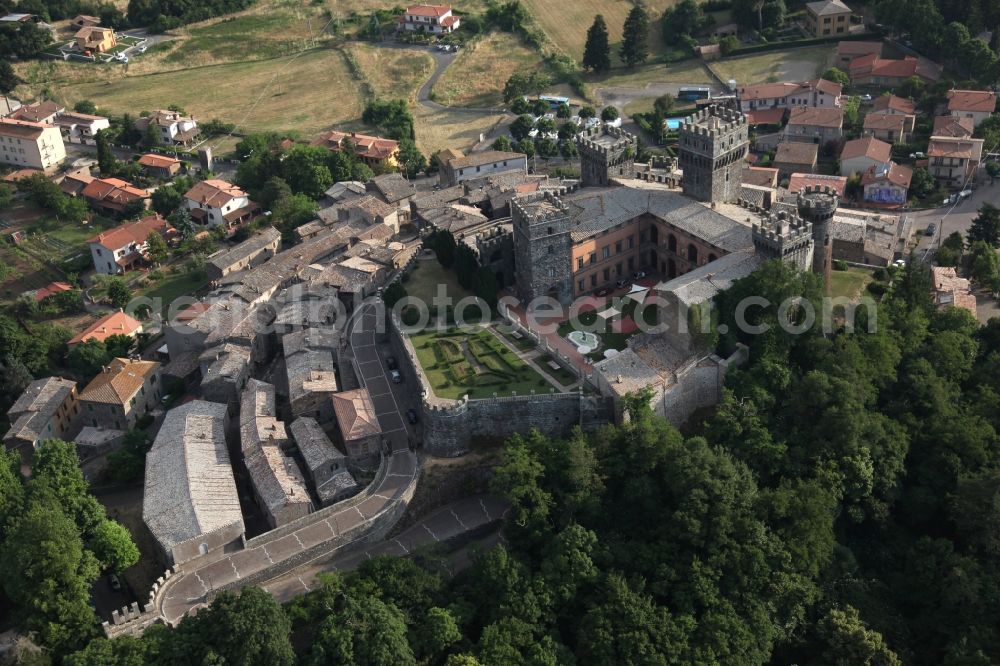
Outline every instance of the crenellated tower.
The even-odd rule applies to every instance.
[[[572,252],[571,223],[566,205],[554,194],[546,192],[514,200],[511,204],[516,280],[518,293],[526,306],[535,298],[550,297],[567,306],[573,298],[571,263]]]
[[[771,215],[752,225],[752,238],[756,253],[766,259],[779,259],[794,266],[800,270],[810,270],[814,250],[813,229],[810,223],[783,211],[775,215]]]
[[[637,149],[637,140],[635,136],[619,128],[602,125],[579,133],[575,139],[581,161],[581,179],[584,187],[611,185],[611,179],[633,179],[635,174],[635,160]]]
[[[812,225],[812,235],[814,242],[814,249],[812,267],[812,271],[823,276],[825,285],[829,286],[829,276],[832,269],[832,240],[830,224],[836,212],[840,200],[835,190],[828,186],[812,186],[802,189],[797,196],[797,209],[800,217]]]
[[[714,202],[737,202],[739,198],[744,160],[747,154],[749,139],[747,117],[738,111],[728,108],[712,105],[687,118],[681,123],[678,135],[679,165],[683,172],[682,187],[685,194],[701,201]]]

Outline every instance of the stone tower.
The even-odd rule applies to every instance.
[[[550,192],[513,200],[511,204],[516,284],[523,306],[528,307],[533,299],[546,296],[556,299],[561,305],[569,305],[573,299],[572,278],[572,253],[571,224],[566,205]]]
[[[797,207],[799,215],[802,219],[812,225],[812,234],[814,242],[814,252],[812,266],[813,272],[823,275],[825,283],[828,281],[827,277],[832,267],[832,242],[830,224],[834,216],[839,203],[837,192],[828,186],[811,186],[800,191],[797,196]]]
[[[637,138],[619,128],[600,125],[577,135],[576,142],[581,161],[581,179],[584,187],[599,186],[609,186],[612,178],[623,179],[633,179],[635,174],[634,162],[637,149]]]
[[[740,112],[727,108],[712,105],[687,118],[681,123],[678,134],[679,164],[683,172],[682,186],[685,194],[701,201],[720,202],[737,202],[739,197],[743,167],[748,148],[748,130],[747,117]]]
[[[756,253],[766,259],[778,259],[795,266],[800,270],[810,270],[813,258],[814,246],[811,224],[785,212],[781,212],[776,215],[772,215],[752,226],[752,238]]]

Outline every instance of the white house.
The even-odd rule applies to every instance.
[[[159,128],[160,140],[167,144],[181,144],[186,145],[192,142],[199,132],[196,121],[193,117],[188,117],[178,112],[167,110],[157,110],[148,116],[137,119],[135,125],[140,132],[146,132],[151,123]]]
[[[865,173],[869,168],[889,163],[892,153],[892,145],[871,136],[867,136],[862,138],[851,140],[845,143],[840,156],[840,175],[849,177],[856,173]]]
[[[153,214],[135,222],[131,222],[102,233],[88,240],[95,269],[98,273],[114,275],[123,273],[136,263],[144,259],[148,246],[147,240],[152,232],[165,236],[169,228],[167,221],[158,214]]]
[[[410,6],[399,20],[401,28],[407,31],[422,31],[438,35],[451,33],[459,27],[460,19],[452,14],[451,6],[420,4],[418,5]]]
[[[66,154],[64,143],[59,129],[54,126],[36,122],[16,120],[3,117],[0,121],[0,163],[6,164],[19,168],[31,168],[38,169],[51,174],[64,161]]]
[[[248,220],[253,214],[257,205],[250,200],[247,194],[237,186],[219,179],[210,179],[198,183],[185,194],[185,204],[195,221],[213,228],[222,225],[228,228]]]
[[[969,90],[950,90],[947,95],[948,99],[948,110],[950,115],[957,118],[965,118],[972,119],[976,128],[996,110],[997,94],[991,91]]]
[[[54,121],[55,126],[59,127],[64,142],[95,145],[95,136],[98,131],[110,129],[110,122],[108,118],[94,115],[73,112],[57,114]]]
[[[823,79],[811,80],[813,81],[764,83],[739,87],[737,94],[741,111],[745,113],[759,109],[807,107],[826,108],[839,108],[841,104],[842,85]]]
[[[466,181],[499,173],[515,171],[527,174],[527,158],[524,153],[489,150],[467,156],[451,159],[441,165],[440,172],[440,183],[445,186],[454,186]]]

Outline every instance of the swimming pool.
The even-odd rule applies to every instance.
[[[675,130],[679,129],[680,124],[683,122],[684,118],[680,117],[674,118],[665,118],[664,122],[668,130]]]

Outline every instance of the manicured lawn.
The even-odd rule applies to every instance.
[[[533,349],[537,346],[530,338],[523,334],[518,339],[512,335],[495,330],[495,332],[503,338],[510,344],[521,351],[529,351]]]
[[[208,279],[203,271],[189,272],[182,266],[178,266],[178,273],[171,274],[167,268],[159,270],[165,275],[159,280],[150,280],[147,286],[137,292],[136,296],[145,296],[151,298],[159,298],[162,303],[162,312],[166,313],[174,300],[182,296],[196,296],[208,285]]]
[[[435,101],[449,106],[472,107],[503,107],[502,93],[504,84],[515,71],[538,70],[544,66],[541,54],[536,50],[528,47],[516,36],[509,33],[493,32],[466,46],[455,59],[435,85],[433,91]]]
[[[452,329],[445,332],[428,332],[417,334],[411,338],[420,363],[431,384],[435,394],[440,397],[456,399],[466,395],[472,398],[492,397],[495,392],[499,395],[526,394],[532,390],[545,393],[552,386],[530,366],[518,358],[488,331],[480,329],[471,333]]]
[[[560,324],[557,330],[558,335],[565,338],[568,334],[575,330],[587,331],[594,333],[599,337],[601,344],[599,348],[590,355],[596,358],[603,358],[603,351],[607,349],[622,350],[626,348],[628,339],[642,330],[628,330],[627,319],[631,318],[637,322],[640,316],[649,325],[655,324],[657,315],[654,307],[647,307],[640,309],[635,301],[624,298],[621,307],[622,315],[617,327],[613,320],[602,330],[595,330],[594,326],[597,319],[597,310],[588,310],[579,314],[575,322],[567,320]],[[625,332],[614,329],[626,324]]]
[[[576,375],[560,366],[558,369],[553,369],[548,363],[553,360],[551,356],[545,355],[537,358],[533,361],[546,373],[555,379],[564,386],[572,385],[578,379]]]
[[[868,283],[872,281],[872,272],[862,269],[851,268],[846,271],[840,271],[834,270],[831,274],[831,282],[830,297],[845,297],[854,300],[860,297]]]
[[[408,295],[427,304],[428,308],[432,307],[433,299],[437,296],[439,287],[444,287],[444,295],[452,300],[452,304],[463,298],[474,295],[459,285],[455,273],[442,267],[435,258],[419,260],[415,269],[410,272],[403,283]]]

